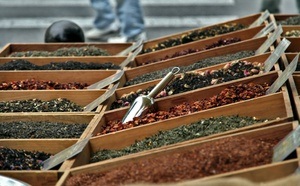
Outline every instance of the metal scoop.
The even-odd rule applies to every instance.
[[[175,76],[179,71],[181,69],[178,67],[174,67],[160,82],[156,85],[148,95],[142,95],[135,99],[131,106],[127,112],[122,120],[122,124],[127,123],[125,122],[132,121],[134,117],[139,117],[146,113],[149,109],[154,103],[154,97],[167,86],[167,85]]]

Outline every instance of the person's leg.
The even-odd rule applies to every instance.
[[[297,5],[298,13],[300,13],[300,0],[296,0]]]
[[[121,37],[124,37],[129,39],[137,36],[140,34],[145,34],[145,28],[143,14],[140,4],[139,0],[117,0],[117,8],[116,12],[120,22],[121,31],[120,33]]]
[[[91,0],[91,4],[92,8],[96,11],[96,16],[94,20],[94,28],[87,32],[86,34],[87,38],[94,39],[98,39],[102,36],[111,32],[114,32],[118,30],[118,26],[116,22],[116,17],[111,5],[110,6],[109,0]]]
[[[280,4],[281,0],[261,0],[262,2],[261,7],[261,11],[264,11],[268,9],[270,13],[279,13],[280,11]]]

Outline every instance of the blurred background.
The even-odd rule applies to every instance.
[[[85,31],[92,27],[93,19],[96,12],[91,8],[89,0],[53,0],[49,1],[37,0],[0,0],[0,48],[9,43],[37,43],[44,42],[44,34],[47,27],[55,21],[64,19],[72,21],[78,24]],[[229,20],[260,12],[260,5],[262,0],[165,0],[161,1],[155,0],[140,0],[144,13],[147,37],[151,39],[182,31]],[[281,9],[281,14],[298,14],[295,0],[282,0]]]

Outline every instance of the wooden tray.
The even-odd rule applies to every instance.
[[[249,40],[247,39],[252,39],[257,33],[265,27],[266,26],[262,25],[260,26],[248,29],[241,30],[231,33],[230,33],[219,35],[205,39],[196,41],[189,43],[180,45],[165,49],[156,51],[149,53],[138,55],[135,59],[137,66],[143,66],[143,62],[144,63],[148,61],[157,60],[163,58],[165,58],[165,56],[171,56],[176,53],[179,52],[186,50],[193,49],[198,49],[200,53],[205,51],[204,48],[212,44],[217,42],[222,39],[237,38],[241,39],[242,40],[238,42]],[[164,60],[160,62],[163,62],[167,60]],[[224,46],[220,46],[221,48]],[[220,47],[215,47],[218,48]],[[209,50],[211,49],[206,49]]]
[[[271,21],[275,23],[277,23],[277,21],[283,21],[287,19],[288,18],[292,17],[299,16],[299,14],[271,14],[270,17]],[[288,25],[284,25],[282,26],[286,26]]]
[[[20,100],[35,99],[33,98],[44,100],[49,100],[59,98],[65,98],[83,107],[87,105],[105,93],[105,90],[58,90],[54,91],[44,90],[38,90],[34,91],[30,90],[25,90],[21,91],[0,91],[0,101]],[[47,115],[56,114],[86,114],[90,112],[13,112],[11,113],[0,113],[0,116],[5,115],[26,115],[30,114],[33,115],[39,115],[43,114]],[[91,112],[93,113],[97,113],[102,109],[102,105],[99,105],[95,112]]]
[[[6,122],[25,121],[30,121],[34,122],[35,121],[37,122],[42,121],[57,122],[61,122],[67,125],[68,124],[80,123],[81,124],[86,124],[86,128],[79,139],[83,139],[87,136],[89,135],[90,129],[90,124],[93,125],[94,117],[97,115],[93,114],[87,114],[83,115],[73,114],[64,114],[66,115],[60,114],[61,115],[57,114],[58,115],[17,115],[13,116],[9,115],[1,115],[0,118],[1,122]],[[6,141],[4,140],[6,139],[0,139],[0,143],[2,140]],[[44,138],[40,140],[44,140],[46,138]],[[21,139],[19,140],[23,140],[25,139]]]
[[[62,62],[71,61],[76,61],[84,63],[88,63],[92,62],[97,64],[101,64],[109,62],[116,65],[120,65],[126,58],[125,56],[115,57],[117,56],[103,56],[100,58],[101,57],[89,56],[86,56],[82,57],[34,57],[26,58],[26,60],[36,65],[42,66],[43,65],[48,64],[52,62]],[[25,58],[9,57],[1,57],[0,55],[0,65],[2,65],[13,60],[19,59],[23,59]]]
[[[145,89],[151,86],[156,86],[154,85],[158,84],[161,79],[156,79],[158,80],[154,80],[143,83],[125,87],[118,88],[115,93],[115,95],[110,98],[110,102],[108,102],[108,104],[105,108],[106,110],[110,110],[111,104],[114,101],[121,98],[124,94],[128,94],[131,92],[135,92],[140,89]],[[264,63],[266,60],[271,54],[270,52],[263,54],[245,58],[239,60],[243,61],[254,62]],[[197,70],[203,71],[203,72],[207,70],[218,70],[224,67],[225,64],[230,62],[227,62],[204,68]],[[280,70],[278,64],[275,64],[274,67],[275,70]]]
[[[255,14],[232,20],[219,23],[207,26],[194,29],[189,30],[182,32],[169,35],[153,39],[145,42],[143,47],[144,49],[155,46],[157,44],[165,40],[173,38],[177,38],[183,35],[185,35],[193,31],[208,29],[217,26],[227,24],[235,23],[247,25],[249,26],[251,24],[259,17],[260,17],[261,13],[256,13],[258,14]]]
[[[0,57],[9,57],[7,56],[14,52],[33,51],[35,50],[40,51],[52,51],[65,47],[69,48],[70,47],[75,47],[94,46],[108,51],[111,56],[115,55],[124,50],[132,45],[132,43],[118,43],[114,44],[108,43],[29,43],[24,44],[20,43],[9,43],[1,50],[0,51]],[[30,60],[30,57],[24,57],[23,59],[29,58]],[[63,57],[66,58],[71,58],[70,56],[68,57]],[[102,56],[97,56],[100,57]]]
[[[49,81],[49,80],[58,82],[59,83],[70,83],[75,82],[82,83],[86,83],[90,85],[106,78],[114,74],[118,71],[114,70],[83,70],[85,71],[79,70],[70,70],[72,71],[66,70],[48,70],[42,71],[44,70],[39,70],[37,71],[0,71],[0,75],[1,83],[4,82],[18,81],[22,80],[31,79]]]
[[[138,154],[130,155],[126,157],[110,160],[103,162],[95,163],[71,169],[71,170],[66,172],[61,178],[57,184],[58,185],[65,185],[66,181],[69,177],[83,173],[94,173],[108,171],[116,168],[120,166],[125,165],[129,162],[136,162],[144,159],[163,156],[174,153],[183,152],[189,149],[194,148],[203,144],[208,144],[217,140],[221,140],[226,138],[229,136],[223,136],[217,138],[205,140],[206,141],[196,141],[192,143],[174,146],[165,148],[160,150]],[[295,171],[298,166],[298,159],[292,159],[292,160],[264,165],[235,171],[223,174],[201,178],[204,180],[235,176],[242,177],[255,181],[260,182],[272,180],[287,176],[295,172]],[[295,128],[298,123],[296,122],[291,122],[282,124],[243,132],[231,135],[230,137],[243,137],[251,139],[266,138],[273,138],[277,137],[282,139],[284,137]],[[262,172],[266,170],[270,171]]]
[[[18,149],[22,149],[30,151],[43,151],[47,153],[55,154],[63,150],[76,143],[77,141],[78,140],[69,139],[66,139],[62,140],[42,140],[44,141],[38,140],[8,140],[2,141],[0,142],[0,146],[1,146]],[[50,171],[34,170],[27,171],[25,170],[19,171],[1,170],[0,173],[2,175],[14,178],[23,181],[32,185],[55,185],[59,178],[58,170],[48,170]]]
[[[262,38],[253,39],[232,44],[230,46],[226,46],[209,50],[198,53],[192,54],[186,56],[182,56],[177,58],[172,59],[162,62],[154,63],[137,67],[131,69],[127,69],[125,72],[126,81],[127,81],[136,77],[147,73],[164,69],[171,67],[178,66],[178,67],[191,65],[201,60],[212,57],[224,55],[238,52],[248,50],[252,50],[256,51],[267,39],[267,37],[260,37]]]

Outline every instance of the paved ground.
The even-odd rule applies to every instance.
[[[55,20],[66,19],[74,21],[82,27],[85,31],[91,28],[94,12],[89,5],[89,0],[54,0],[50,1],[32,0],[0,0],[0,48],[9,43],[22,43],[43,42],[45,29]],[[145,16],[148,39],[151,39],[185,30],[241,17],[259,12],[260,4],[261,0],[172,0],[166,0],[162,1],[154,0],[141,0]],[[293,14],[298,13],[295,5],[295,0],[282,0],[281,11],[285,14]]]

